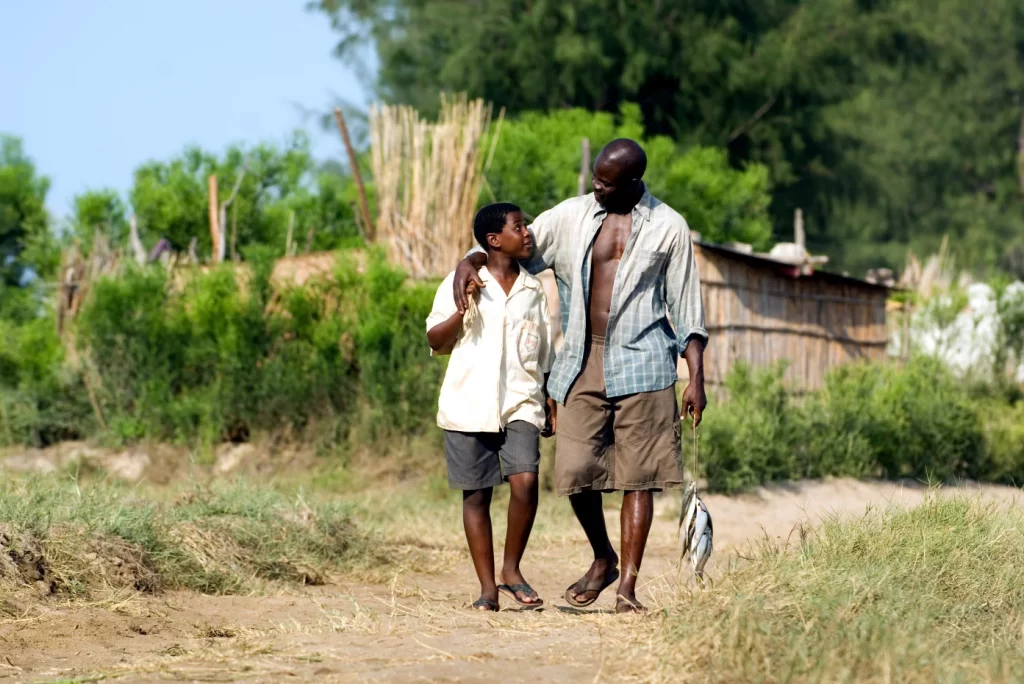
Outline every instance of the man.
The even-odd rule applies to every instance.
[[[690,381],[683,394],[685,415],[693,414],[696,427],[706,404],[703,373],[703,349],[708,340],[690,231],[683,217],[649,194],[643,181],[647,158],[639,143],[621,138],[604,147],[593,165],[593,194],[568,200],[538,216],[530,228],[534,236],[534,256],[525,266],[533,274],[552,267],[558,284],[562,310],[564,342],[549,379],[549,394],[559,403],[555,475],[557,493],[569,496],[573,510],[592,546],[595,558],[586,575],[568,588],[564,598],[577,608],[590,605],[618,578],[616,612],[645,611],[636,598],[635,587],[653,517],[653,492],[682,485],[679,414],[675,396],[676,353],[686,358]],[[603,516],[602,492],[624,490],[621,518],[622,579],[618,559],[609,539]],[[477,273],[487,256],[472,252],[457,267],[453,285],[458,308],[465,309],[469,284],[483,287]]]

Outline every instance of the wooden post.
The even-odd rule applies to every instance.
[[[145,265],[146,259],[146,255],[138,233],[136,216],[133,213],[129,219],[129,241],[136,263],[141,266]]]
[[[581,141],[581,163],[580,172],[578,178],[578,196],[586,195],[587,179],[590,169],[590,142],[588,138],[584,137]]]
[[[800,248],[805,248],[805,236],[802,209],[798,208],[795,210],[794,221],[794,241]]]
[[[288,257],[294,256],[293,235],[295,216],[294,209],[289,214],[289,219],[286,240],[286,249],[285,256]]]
[[[358,166],[357,160],[354,149],[351,143],[348,131],[341,108],[335,108],[334,113],[339,130],[348,155],[352,174],[357,186],[363,222],[366,227],[368,241],[374,240],[375,236],[374,225],[370,215],[365,189]]]
[[[216,264],[220,253],[219,244],[220,237],[219,218],[218,188],[216,175],[210,175],[208,179],[209,199],[209,216],[212,245],[212,261]]]
[[[310,254],[313,243],[315,228],[311,226],[307,232],[305,247],[305,254]]]
[[[230,252],[232,260],[237,262],[239,260],[236,247],[237,245],[237,217],[238,205],[233,203],[232,208],[232,217],[231,240]]]

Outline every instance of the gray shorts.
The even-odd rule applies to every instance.
[[[539,429],[526,421],[513,421],[507,425],[505,431],[497,433],[467,433],[445,430],[445,447],[449,485],[452,489],[465,490],[478,490],[499,485],[512,475],[527,472],[538,473],[540,456],[539,449]]]

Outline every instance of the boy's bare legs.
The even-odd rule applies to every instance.
[[[508,477],[511,491],[508,512],[508,521],[501,581],[506,585],[528,584],[521,573],[520,564],[528,542],[537,512],[539,483],[537,473],[525,472],[511,475]],[[537,597],[521,592],[516,592],[519,599],[527,604],[537,602]]]
[[[481,585],[481,598],[497,602],[498,592],[495,580],[495,575],[490,508],[493,489],[489,487],[484,489],[463,491],[463,518],[465,531],[476,573]]]

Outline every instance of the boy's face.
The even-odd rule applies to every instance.
[[[488,243],[491,248],[518,260],[527,259],[532,255],[532,237],[527,229],[524,217],[520,211],[514,211],[508,213],[501,233],[487,235]]]

